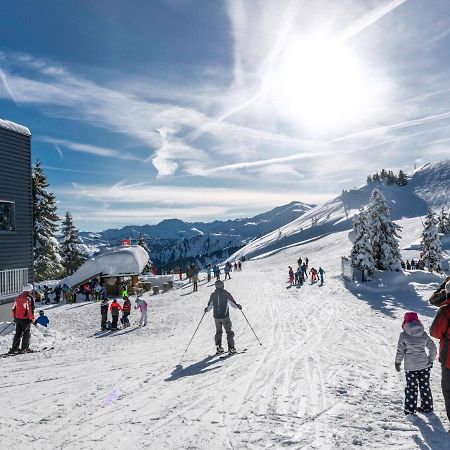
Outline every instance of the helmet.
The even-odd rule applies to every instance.
[[[224,286],[224,285],[223,281],[219,280],[218,279],[215,283],[215,287],[220,289],[225,287]]]
[[[32,292],[33,290],[33,286],[29,283],[24,285],[22,291],[25,292]]]

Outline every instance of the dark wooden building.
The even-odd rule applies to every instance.
[[[9,121],[0,119],[0,304],[8,301],[22,291],[23,284],[33,281],[33,219],[32,196],[31,159],[31,134],[27,128]]]

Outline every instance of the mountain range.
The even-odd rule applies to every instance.
[[[312,209],[314,205],[294,201],[289,204],[277,207],[269,211],[250,218],[245,218],[223,221],[217,220],[209,223],[199,222],[186,222],[176,219],[166,219],[155,225],[134,225],[126,226],[120,229],[108,229],[101,232],[80,232],[83,250],[88,256],[93,256],[108,248],[120,245],[122,240],[129,239],[134,243],[142,236],[150,251],[152,260],[158,267],[171,268],[194,260],[200,265],[221,261],[250,241],[264,235],[293,221]]]

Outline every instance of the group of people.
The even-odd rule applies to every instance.
[[[308,273],[312,284],[316,283],[320,280],[321,285],[325,284],[324,283],[324,277],[325,271],[320,266],[318,270],[313,267],[310,268],[309,273],[308,271],[309,259],[306,257],[304,260],[300,257],[297,262],[298,266],[295,272],[291,266],[288,266],[288,277],[290,286],[302,286],[308,277]]]
[[[130,322],[129,317],[131,313],[132,304],[125,290],[123,293],[123,303],[121,304],[117,299],[113,299],[110,305],[108,298],[104,298],[100,303],[101,323],[101,331],[112,330],[117,330],[119,320],[120,312],[123,312],[120,321],[124,328],[130,327]],[[147,326],[147,317],[148,303],[143,299],[138,297],[136,300],[134,309],[139,309],[141,315],[140,316],[139,326]],[[111,315],[111,322],[108,321],[108,311]]]
[[[404,414],[414,416],[417,412],[426,414],[433,412],[433,398],[430,385],[430,372],[437,354],[437,349],[432,339],[426,332],[416,312],[406,312],[402,325],[402,331],[399,337],[395,361],[395,369],[400,372],[403,361],[406,380],[404,407]],[[447,277],[430,299],[430,303],[440,308],[430,328],[430,335],[439,340],[439,361],[441,365],[441,384],[447,415],[450,422],[450,352],[449,348],[450,334],[450,277]],[[418,391],[420,395],[420,404],[418,407]]]
[[[416,261],[413,259],[410,260],[412,261],[406,260],[406,262],[402,260],[401,262],[401,266],[403,269],[410,270],[425,270],[425,264],[423,260],[419,259]]]

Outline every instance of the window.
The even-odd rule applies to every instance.
[[[15,202],[9,202],[0,200],[0,231],[15,231],[16,227],[15,226]]]

